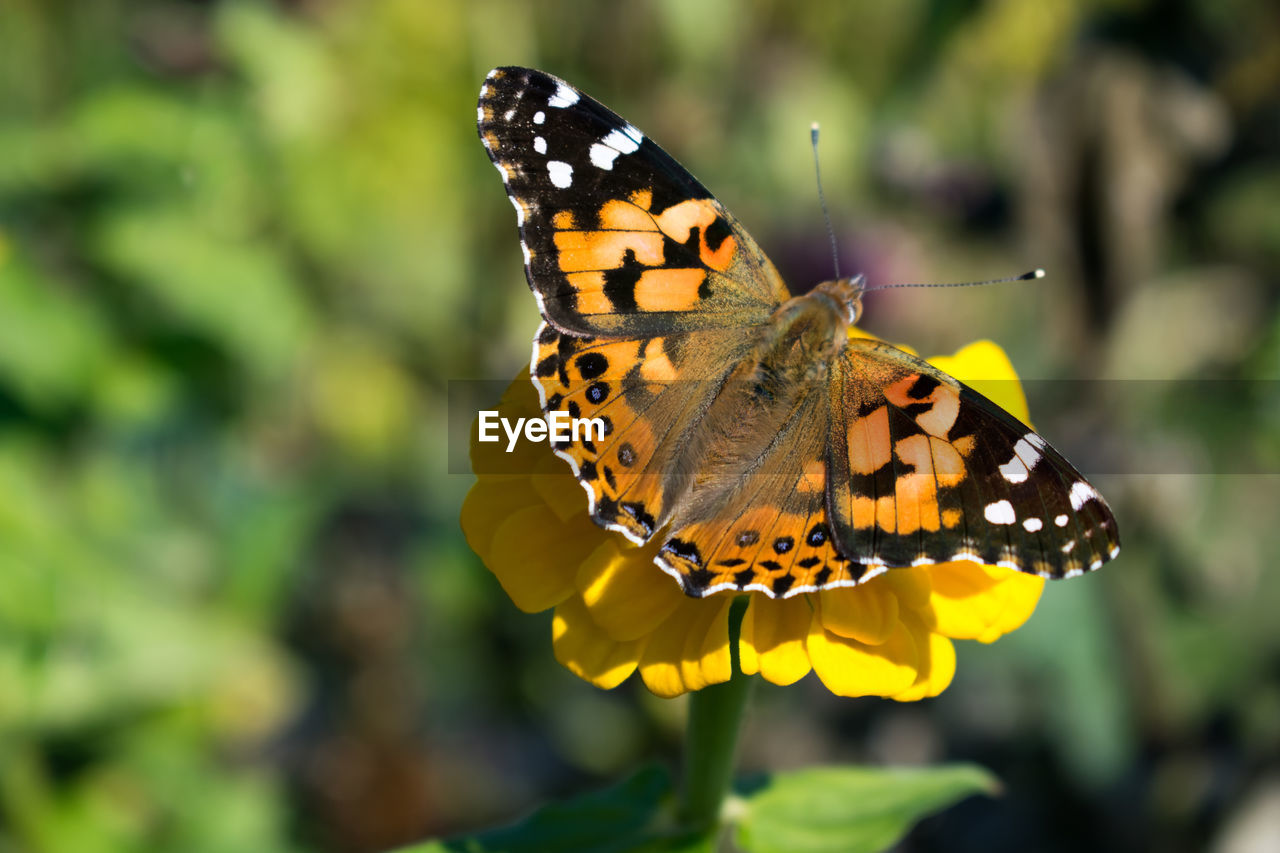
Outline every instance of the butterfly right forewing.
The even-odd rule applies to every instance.
[[[851,338],[832,385],[832,425],[828,447],[828,504],[838,545],[846,557],[869,566],[900,567],[962,560],[1007,567],[1051,578],[1067,577],[1097,568],[1119,551],[1116,519],[1100,495],[1071,464],[1030,428],[977,392],[917,358],[882,342]]]

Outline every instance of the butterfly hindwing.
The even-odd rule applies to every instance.
[[[655,561],[662,569],[677,578],[687,594],[701,597],[725,590],[760,591],[772,597],[787,597],[841,583],[852,584],[861,574],[861,567],[853,565],[836,550],[827,517],[825,488],[827,473],[823,456],[827,426],[826,403],[821,386],[806,387],[791,413],[748,470],[739,472],[730,488],[711,488],[712,500],[692,503],[674,524]]]
[[[502,175],[519,222],[527,276],[545,318],[559,330],[586,336],[612,335],[642,337],[688,329],[729,328],[764,322],[778,302],[789,295],[771,263],[743,228],[703,186],[651,140],[607,108],[551,75],[530,69],[502,68],[492,71],[482,89],[478,109],[478,130],[490,157]]]
[[[535,338],[531,372],[548,419],[560,412],[569,419],[599,419],[603,428],[590,436],[583,430],[552,446],[569,463],[588,494],[591,515],[600,525],[619,531],[636,543],[646,542],[667,519],[675,501],[689,484],[682,461],[687,445],[685,437],[695,427],[721,383],[719,374],[707,375],[706,369],[742,358],[742,336],[725,330],[708,330],[641,339],[581,337],[562,333],[545,322]]]

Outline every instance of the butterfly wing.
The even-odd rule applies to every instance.
[[[593,519],[641,544],[666,522],[675,503],[691,483],[685,456],[687,440],[725,377],[751,348],[751,329],[762,327],[788,292],[771,263],[738,222],[683,167],[628,122],[558,78],[529,68],[499,68],[491,72],[482,88],[478,108],[478,131],[516,209],[528,280],[545,321],[535,338],[531,372],[547,417],[601,418],[606,435],[571,434],[553,444],[588,492]]]
[[[482,88],[478,108],[478,132],[490,157],[501,174],[518,218],[528,280],[546,320],[558,330],[582,336],[648,337],[680,331],[749,326],[765,322],[776,306],[789,295],[776,270],[745,230],[696,179],[634,126],[556,77],[528,68],[499,68],[491,72]]]
[[[552,440],[554,451],[569,462],[588,495],[590,514],[599,525],[622,533],[638,545],[646,541],[667,521],[680,496],[692,485],[686,458],[690,434],[696,432],[709,405],[723,381],[722,373],[745,355],[741,330],[702,330],[641,339],[577,336],[557,331],[550,323],[543,323],[535,340],[531,372],[547,418],[563,413],[570,418],[598,419],[602,427],[594,433],[568,431],[560,440]]]
[[[871,570],[963,560],[1008,567],[1050,578],[1067,577],[1098,568],[1119,551],[1116,519],[1100,495],[1070,463],[1027,426],[980,394],[914,356],[878,341],[854,338],[833,371],[827,491],[833,533],[842,554]]]
[[[825,458],[829,413],[823,384],[803,384],[784,406],[787,412],[775,429],[760,429],[750,400],[720,399],[715,405],[738,414],[744,424],[735,436],[733,423],[716,424],[714,415],[705,426],[719,434],[718,450],[703,462],[710,487],[699,493],[702,497],[681,507],[654,562],[680,582],[687,595],[701,597],[725,590],[760,591],[772,597],[787,597],[840,583],[851,584],[860,568],[836,552],[827,515],[825,488],[827,475]],[[762,447],[750,439],[763,434],[769,438]],[[743,385],[725,391],[729,396],[750,388]],[[714,482],[721,470],[732,483]]]

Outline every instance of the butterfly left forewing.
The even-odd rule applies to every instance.
[[[855,337],[833,373],[827,495],[836,543],[846,557],[869,567],[898,567],[964,560],[1013,568],[1050,578],[1065,577],[1098,568],[1119,551],[1116,521],[1105,501],[1077,470],[1030,428],[980,394],[918,358],[883,343]]]
[[[544,317],[560,331],[587,336],[645,337],[678,331],[749,326],[765,322],[777,303],[789,295],[771,263],[740,224],[697,180],[638,129],[599,103],[558,78],[534,69],[508,67],[492,70],[482,88],[478,106],[478,131],[489,156],[500,172],[518,218],[527,277]]]

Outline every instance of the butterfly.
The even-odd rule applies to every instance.
[[[966,385],[900,349],[848,332],[861,311],[861,277],[823,282],[802,296],[793,296],[768,258],[736,219],[691,174],[633,125],[560,79],[537,70],[507,66],[489,72],[476,109],[479,135],[515,207],[527,278],[543,319],[534,339],[530,370],[545,415],[600,418],[604,430],[552,442],[586,491],[593,521],[639,544],[658,542],[654,562],[695,598],[733,589],[784,597],[861,583],[890,569],[964,560],[1060,579],[1098,568],[1119,553],[1115,516],[1095,488],[1036,432]]]

